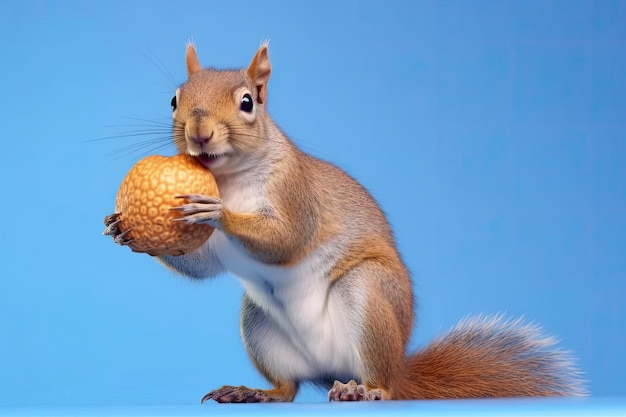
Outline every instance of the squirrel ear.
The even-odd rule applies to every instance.
[[[265,103],[267,98],[267,84],[269,80],[271,72],[271,68],[268,53],[268,48],[267,44],[263,44],[256,53],[247,70],[247,74],[257,89],[259,103]]]
[[[186,52],[186,65],[188,77],[202,69],[198,59],[194,45],[190,43],[187,47]]]

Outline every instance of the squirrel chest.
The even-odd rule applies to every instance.
[[[340,242],[328,242],[293,265],[287,266],[268,265],[254,258],[242,245],[219,230],[215,230],[209,242],[217,259],[223,268],[238,278],[251,302],[263,310],[276,337],[272,337],[273,349],[277,348],[276,344],[285,343],[284,349],[296,350],[297,355],[290,355],[290,366],[283,368],[294,374],[288,376],[305,379],[318,378],[337,373],[351,375],[359,371],[362,366],[357,344],[360,339],[361,328],[358,322],[344,319],[354,310],[354,303],[365,305],[366,293],[357,288],[353,289],[349,301],[333,286],[328,274],[342,250]],[[253,212],[265,203],[261,184],[245,180],[220,185],[224,205],[240,212]]]

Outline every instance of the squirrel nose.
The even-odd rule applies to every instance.
[[[208,144],[211,139],[212,139],[213,135],[213,131],[211,131],[208,136],[206,135],[194,137],[189,138],[201,148]]]

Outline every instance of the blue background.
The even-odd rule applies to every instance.
[[[267,386],[246,357],[238,335],[239,284],[230,277],[196,283],[176,276],[149,257],[118,247],[101,235],[104,215],[111,213],[118,184],[135,161],[150,153],[174,154],[169,141],[170,101],[177,84],[185,82],[184,41],[193,36],[203,66],[246,67],[262,39],[269,38],[273,72],[269,87],[269,110],[278,124],[306,151],[340,165],[364,184],[376,196],[393,225],[401,252],[413,273],[419,306],[412,346],[421,346],[468,314],[502,312],[512,317],[523,315],[561,338],[561,346],[575,352],[594,396],[625,395],[626,301],[626,1],[506,1],[291,2],[127,1],[88,2],[6,1],[0,5],[0,84],[2,221],[0,243],[0,405],[124,405],[195,404],[209,390],[225,384]],[[306,387],[296,401],[325,401],[325,393]]]

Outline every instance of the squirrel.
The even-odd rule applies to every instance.
[[[330,401],[586,395],[584,384],[570,354],[556,347],[554,338],[545,335],[538,326],[517,320],[508,320],[499,315],[468,318],[429,345],[411,354],[406,349],[414,323],[414,299],[410,275],[397,249],[389,223],[375,200],[361,184],[336,166],[305,153],[281,131],[267,112],[268,87],[271,71],[267,42],[262,44],[245,70],[223,70],[201,67],[193,43],[186,46],[187,81],[178,88],[171,102],[173,121],[173,141],[178,151],[192,155],[214,174],[221,198],[198,195],[184,195],[188,202],[172,209],[181,212],[183,222],[212,225],[216,230],[202,247],[186,254],[157,256],[160,262],[180,274],[197,280],[229,272],[244,286],[240,326],[242,339],[252,363],[274,388],[268,390],[228,385],[205,394],[201,401],[236,402],[293,401],[302,383],[308,382],[327,388]],[[130,242],[115,215],[105,217],[105,233],[122,245]]]

